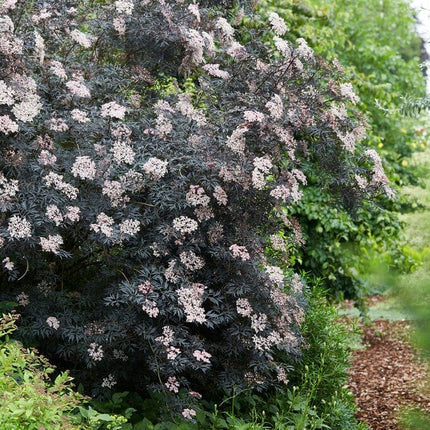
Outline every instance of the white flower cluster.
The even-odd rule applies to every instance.
[[[207,122],[206,118],[202,110],[194,108],[190,98],[187,94],[180,94],[178,97],[178,102],[176,103],[176,107],[181,114],[194,121],[200,126],[204,126]]]
[[[283,272],[281,268],[277,266],[267,266],[265,267],[266,273],[267,273],[269,278],[273,283],[278,285],[282,285],[284,281],[284,276]]]
[[[10,79],[9,85],[2,81],[0,97],[8,105],[12,106],[12,111],[18,121],[26,122],[30,122],[37,116],[43,106],[40,102],[40,98],[37,93],[37,85],[33,78],[17,74],[13,74]],[[8,132],[12,132],[16,131],[15,123],[6,115],[5,115],[2,122],[4,122],[4,129],[8,125],[12,129]]]
[[[197,221],[185,216],[181,216],[179,217],[174,219],[172,224],[174,229],[183,234],[186,234],[191,233],[197,230],[198,229],[198,225]]]
[[[23,122],[30,122],[37,116],[43,106],[40,102],[40,97],[36,94],[29,94],[20,102],[15,104],[12,111],[17,119]]]
[[[157,317],[159,313],[159,309],[156,302],[152,300],[146,299],[145,300],[142,306],[142,310],[147,313],[149,317],[154,318],[156,318]]]
[[[253,311],[248,299],[243,298],[239,298],[236,302],[236,309],[238,314],[245,317],[250,317]]]
[[[284,20],[275,12],[271,12],[269,16],[269,21],[274,32],[279,36],[281,36],[285,34],[288,29],[286,25]]]
[[[216,186],[214,189],[213,195],[216,200],[218,204],[226,206],[228,202],[228,197],[226,193],[222,187],[220,186]]]
[[[251,315],[251,328],[257,333],[261,331],[264,331],[267,325],[267,315],[265,314],[260,313],[257,315],[255,314]]]
[[[253,338],[254,348],[257,350],[263,351],[267,351],[271,349],[274,345],[278,345],[284,342],[282,338],[278,332],[274,330],[267,337],[263,336],[254,335]]]
[[[95,361],[101,361],[103,358],[104,354],[102,345],[98,344],[99,343],[91,342],[87,351],[89,356]]]
[[[19,128],[18,124],[14,121],[10,119],[11,118],[7,115],[1,115],[0,118],[0,132],[6,135],[17,132]]]
[[[265,176],[269,173],[273,166],[271,160],[267,157],[256,157],[253,162],[255,167],[252,173],[252,183],[254,187],[259,190],[263,189],[267,182]]]
[[[66,82],[66,84],[65,85],[69,91],[71,95],[81,98],[90,98],[91,96],[90,90],[81,82],[77,80],[73,80]]]
[[[180,385],[175,376],[170,376],[165,384],[166,387],[171,391],[178,394]]]
[[[180,254],[180,260],[183,265],[189,270],[193,271],[198,270],[204,267],[205,263],[203,259],[195,254],[193,251],[185,251],[181,253]]]
[[[191,420],[196,416],[197,412],[193,409],[188,408],[184,408],[182,412],[182,416],[186,419]]]
[[[71,112],[72,119],[77,122],[83,124],[89,123],[91,120],[88,118],[87,113],[79,109],[73,109]]]
[[[85,48],[89,48],[92,46],[94,39],[93,37],[76,29],[72,31],[71,31],[70,35],[72,39],[76,42],[81,46]]]
[[[359,101],[359,97],[356,95],[354,91],[351,83],[346,83],[344,84],[340,84],[339,88],[342,95],[343,96],[347,98],[354,104],[355,104]]]
[[[234,258],[239,258],[243,261],[249,260],[250,258],[249,252],[248,251],[246,247],[237,245],[238,244],[234,244],[230,246],[229,249],[231,251]]]
[[[335,131],[338,138],[342,141],[344,149],[350,152],[354,152],[355,148],[356,138],[355,134],[353,132],[349,132],[343,133],[337,129]]]
[[[46,122],[46,123],[49,129],[50,130],[56,132],[63,132],[68,131],[69,127],[64,119],[53,116]]]
[[[234,34],[234,30],[230,24],[228,23],[226,19],[221,17],[220,19],[219,17],[215,23],[217,29],[218,28],[226,38],[232,38]]]
[[[206,195],[205,191],[201,186],[195,185],[191,185],[186,197],[187,202],[193,206],[206,206],[208,205],[210,201],[210,197]]]
[[[126,143],[121,141],[118,141],[113,144],[112,150],[114,158],[114,161],[119,164],[125,163],[126,164],[131,164],[134,162],[135,158],[135,153],[132,147]]]
[[[8,87],[6,83],[2,80],[0,80],[0,105],[9,105],[9,106],[13,104],[15,100],[14,99],[14,92],[12,88]]]
[[[302,197],[302,193],[299,189],[299,180],[302,184],[306,184],[307,181],[305,175],[301,171],[297,169],[293,169],[291,173],[288,172],[286,175],[287,179],[286,183],[279,185],[273,189],[269,194],[273,197],[285,201],[291,199],[295,202],[299,201]]]
[[[212,356],[211,354],[204,350],[194,350],[193,352],[193,356],[195,357],[197,361],[201,361],[203,362],[210,363],[210,359]]]
[[[369,157],[373,162],[374,165],[372,171],[372,176],[371,180],[370,185],[375,186],[388,184],[389,181],[385,173],[383,168],[381,159],[378,153],[373,149],[369,149],[365,151],[365,155]]]
[[[15,263],[10,260],[10,257],[5,257],[2,261],[3,264],[5,269],[9,271],[13,271],[15,267]]]
[[[262,113],[254,110],[249,110],[244,112],[244,117],[245,121],[250,122],[256,122],[261,123],[264,121],[265,117],[266,116]]]
[[[228,79],[231,75],[227,72],[219,69],[220,65],[218,64],[207,64],[202,67],[203,70],[207,71],[209,75],[219,78],[224,79]]]
[[[134,9],[134,5],[133,1],[129,0],[116,0],[115,3],[116,12],[119,14],[132,15],[133,9]]]
[[[179,281],[180,277],[178,272],[176,268],[176,264],[175,260],[171,260],[168,265],[168,266],[165,270],[164,275],[167,281],[171,282],[172,283],[176,283]]]
[[[265,107],[269,110],[270,114],[270,116],[274,119],[279,119],[282,117],[283,113],[283,104],[282,100],[280,96],[276,94],[274,94],[270,101],[266,103]]]
[[[59,226],[63,221],[63,215],[57,205],[51,204],[52,205],[48,205],[45,214],[48,219],[54,222],[56,226]]]
[[[338,105],[334,104],[331,106],[330,111],[336,118],[341,119],[345,119],[349,116],[348,115],[345,105],[342,103]]]
[[[118,32],[119,35],[124,35],[126,30],[126,22],[125,17],[124,15],[120,15],[113,18],[113,25],[114,29]]]
[[[163,177],[167,172],[167,166],[168,162],[167,161],[163,161],[155,157],[150,157],[147,161],[142,167],[143,171],[151,177],[151,179],[157,180]]]
[[[107,196],[111,201],[112,207],[116,207],[122,203],[128,202],[131,199],[127,196],[124,196],[125,191],[124,184],[118,181],[114,181],[106,180],[104,183],[102,190],[102,194]]]
[[[205,40],[201,34],[197,30],[188,28],[183,28],[182,30],[184,39],[185,39],[188,45],[188,50],[191,51],[191,58],[195,64],[200,64],[204,62],[204,58],[203,56],[205,44]]]
[[[119,119],[124,119],[125,114],[126,112],[126,108],[113,101],[103,104],[101,107],[101,116],[103,117],[107,117]]]
[[[130,219],[126,219],[119,224],[119,230],[121,234],[124,234],[132,236],[136,234],[140,231],[140,223],[138,220]]]
[[[96,175],[96,166],[94,161],[92,161],[90,157],[86,156],[78,156],[75,161],[71,169],[71,173],[76,177],[80,177],[82,179],[86,179],[93,180]]]
[[[14,55],[18,55],[22,54],[23,50],[24,42],[13,34],[14,30],[14,25],[12,21],[9,16],[5,15],[0,17],[0,35],[1,33],[0,42],[0,53],[9,56]],[[0,12],[3,12],[5,2],[0,6]]]
[[[298,47],[296,49],[299,56],[306,60],[311,61],[314,57],[314,53],[313,49],[309,47],[305,39],[301,38],[299,38],[295,41],[298,43]]]
[[[16,193],[19,191],[18,180],[12,180],[14,179],[8,180],[0,171],[0,204],[11,200],[11,198],[15,197]]]
[[[101,386],[105,388],[109,388],[110,389],[114,387],[117,383],[116,379],[115,378],[112,374],[110,374],[105,378],[103,378]]]
[[[80,211],[80,208],[75,206],[68,206],[66,207],[67,211],[66,214],[64,216],[65,219],[69,219],[71,222],[75,222],[79,221],[80,217],[79,215]]]
[[[169,346],[166,350],[167,354],[167,358],[172,361],[176,359],[181,353],[180,349],[173,346]]]
[[[110,237],[113,235],[113,231],[114,219],[110,217],[103,212],[101,212],[97,217],[97,223],[90,224],[90,228],[97,233],[99,232],[103,233],[106,237]]]
[[[355,177],[356,182],[359,188],[363,190],[368,186],[368,182],[366,178],[362,176],[356,174]]]
[[[41,150],[38,160],[39,163],[46,166],[47,165],[51,165],[56,163],[57,159],[57,157],[49,151],[47,150]]]
[[[201,18],[199,8],[197,4],[193,3],[188,6],[188,11],[196,17],[197,22],[200,22]]]
[[[238,154],[243,156],[244,152],[246,143],[245,133],[249,130],[247,126],[242,125],[238,127],[237,127],[228,138],[226,144],[226,146],[230,148],[233,152]]]
[[[212,210],[209,206],[203,206],[196,208],[194,211],[194,213],[196,217],[200,222],[208,220],[214,217],[215,216]]]
[[[50,171],[44,178],[45,182],[48,187],[54,186],[58,190],[64,193],[68,197],[72,200],[76,199],[78,194],[79,190],[71,185],[64,182],[63,180],[63,176]]]
[[[16,296],[16,300],[20,306],[26,306],[30,303],[29,296],[23,292],[20,293],[20,294]]]
[[[48,238],[42,237],[40,237],[40,244],[42,248],[43,251],[47,252],[51,252],[55,254],[59,254],[60,247],[63,243],[63,239],[60,235],[56,234],[57,235],[48,235]]]
[[[22,239],[31,237],[31,224],[24,218],[17,215],[13,215],[9,220],[7,229],[9,234],[12,239]]]
[[[66,80],[67,78],[67,74],[65,69],[63,65],[60,61],[52,60],[50,62],[50,70],[54,75],[63,80]]]
[[[167,347],[170,345],[174,338],[174,333],[173,329],[169,326],[163,326],[163,330],[162,328],[163,333],[162,335],[155,338],[155,341],[160,343]]]
[[[276,49],[287,59],[291,58],[292,51],[290,46],[287,41],[277,36],[276,35],[273,39],[275,44]]]

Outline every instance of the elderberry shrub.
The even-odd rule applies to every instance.
[[[300,225],[281,210],[298,202],[314,167],[333,196],[347,195],[355,203],[378,192],[391,193],[376,151],[355,148],[366,132],[363,120],[352,112],[357,99],[350,85],[342,80],[340,68],[318,59],[302,38],[293,44],[283,39],[284,25],[273,15],[266,31],[272,31],[272,44],[260,43],[259,34],[250,34],[246,46],[235,40],[235,29],[219,11],[186,1],[129,1],[33,2],[6,0],[1,6],[0,132],[2,136],[0,183],[0,251],[2,296],[16,300],[23,317],[19,328],[23,340],[37,342],[42,351],[65,365],[97,396],[119,387],[139,391],[160,390],[175,397],[177,408],[191,405],[195,398],[210,397],[232,386],[266,390],[286,384],[288,371],[299,358],[303,340],[299,329],[305,306],[302,293],[304,285],[298,274],[282,269],[289,250],[302,246]],[[277,249],[268,255],[267,246]]]

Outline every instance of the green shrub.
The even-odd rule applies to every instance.
[[[291,385],[298,387],[298,392],[307,404],[308,410],[314,410],[316,415],[320,417],[331,430],[358,429],[363,429],[367,427],[357,423],[354,417],[355,409],[354,400],[347,386],[350,351],[352,340],[357,334],[356,330],[350,331],[346,329],[345,325],[338,321],[339,316],[335,307],[327,302],[320,287],[315,287],[311,293],[309,306],[302,329],[308,346],[303,351],[303,359],[289,376]]]
[[[44,427],[50,430],[59,429],[70,429],[74,428],[70,412],[83,402],[84,398],[72,390],[71,382],[72,378],[65,372],[60,373],[52,382],[49,377],[55,370],[44,357],[37,354],[35,350],[23,348],[19,343],[8,339],[9,334],[16,329],[15,322],[18,316],[10,314],[3,316],[0,322],[0,418],[1,428],[9,430],[32,429],[38,430]]]

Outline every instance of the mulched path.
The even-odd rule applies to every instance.
[[[426,387],[427,373],[426,365],[418,360],[416,353],[407,340],[410,334],[410,324],[406,321],[396,321],[378,320],[372,322],[371,326],[363,325],[363,337],[362,342],[365,348],[353,352],[349,386],[355,396],[358,409],[357,418],[361,421],[367,423],[372,430],[401,429],[398,425],[398,412],[408,406],[413,406],[423,410],[430,411],[430,390]]]

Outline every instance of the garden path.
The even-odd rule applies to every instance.
[[[391,298],[387,294],[369,297],[369,317],[373,321],[369,324],[362,324],[363,334],[362,347],[353,352],[349,386],[356,398],[359,420],[368,424],[372,430],[401,429],[399,422],[402,410],[411,407],[430,412],[429,364],[419,360],[417,350],[412,346],[411,337],[413,330],[413,315],[407,314],[391,289]],[[427,188],[413,187],[407,188],[406,192],[417,198],[423,209],[402,216],[407,225],[406,230],[409,246],[421,257],[423,264],[417,271],[402,277],[398,283],[400,289],[395,292],[400,296],[423,280],[430,280],[430,211],[430,147],[424,152],[418,153],[414,167],[422,170],[421,176]]]

